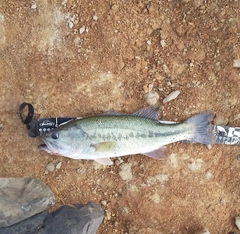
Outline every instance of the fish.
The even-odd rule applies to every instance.
[[[50,131],[41,136],[45,144],[39,145],[39,149],[49,153],[76,159],[94,160],[99,163],[106,165],[113,165],[111,157],[116,157],[139,154],[142,154],[155,159],[162,159],[166,158],[166,145],[180,141],[185,141],[203,144],[213,144],[216,140],[212,132],[211,123],[213,116],[213,111],[208,111],[204,112],[190,118],[182,123],[170,124],[163,124],[159,122],[159,108],[147,107],[139,110],[131,114],[116,112],[107,112],[99,115],[73,120]]]

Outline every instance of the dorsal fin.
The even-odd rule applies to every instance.
[[[132,114],[134,116],[138,116],[144,118],[150,119],[155,121],[159,121],[159,117],[158,119],[160,107],[154,108],[150,106],[149,107],[143,108],[137,111]]]
[[[99,115],[118,116],[130,116],[130,115],[144,118],[149,119],[154,121],[159,122],[159,118],[158,118],[160,107],[154,108],[150,106],[149,107],[143,108],[131,114],[120,112],[112,112],[114,111],[105,112]]]

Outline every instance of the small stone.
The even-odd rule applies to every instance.
[[[37,4],[33,2],[31,6],[31,9],[36,9],[37,8]]]
[[[111,220],[111,214],[112,216],[111,212],[107,211],[106,214],[106,220]]]
[[[163,103],[164,103],[168,102],[177,98],[180,93],[180,91],[178,90],[171,92],[168,96],[164,98]]]
[[[203,162],[202,159],[199,158],[199,159],[194,160],[196,159],[191,159],[189,164],[188,162],[188,168],[192,171],[196,171],[200,170]]]
[[[108,205],[107,204],[107,202],[108,201],[105,200],[101,201],[101,204],[104,206]]]
[[[71,28],[69,29],[73,28],[74,25],[72,21],[68,22],[67,26],[68,24],[68,28]]]
[[[150,45],[151,45],[151,41],[149,40],[147,40],[147,44]]]
[[[209,150],[211,150],[212,149],[212,145],[210,144],[208,144],[206,145]]]
[[[120,168],[121,168],[121,172],[120,170],[119,174],[122,179],[123,180],[127,181],[132,180],[131,164],[122,164]]]
[[[50,162],[46,165],[46,170],[49,172],[53,172],[55,169],[55,167],[54,163]]]
[[[144,93],[144,97],[145,99],[147,104],[151,106],[156,107],[158,105],[159,101],[159,96],[155,91],[151,91],[149,92],[145,94]]]
[[[160,43],[163,48],[167,45],[165,41],[166,40],[161,40]]]
[[[80,35],[81,34],[85,32],[86,28],[84,25],[83,28],[82,26],[79,30]]]
[[[98,18],[95,14],[93,17],[93,20],[97,21],[98,19]]]
[[[225,125],[223,126],[227,125],[228,121],[227,119],[220,115],[216,115],[216,117],[214,119],[214,124],[217,125]]]
[[[171,73],[167,65],[165,64],[163,64],[163,69],[166,74],[166,75],[171,76]]]
[[[62,164],[62,162],[59,162],[58,164],[57,162],[56,169],[60,169]]]
[[[156,193],[148,197],[155,203],[158,204],[160,201],[160,196]]]
[[[235,224],[240,231],[240,216],[236,216],[238,217],[235,217]]]
[[[233,67],[238,68],[240,68],[240,59],[235,59],[233,63]]]
[[[127,207],[123,207],[122,210],[123,215],[124,214],[128,214],[129,212],[128,208]]]

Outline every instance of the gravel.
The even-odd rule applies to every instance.
[[[46,166],[46,170],[49,172],[53,172],[55,169],[55,164],[51,162],[49,162]]]
[[[238,217],[235,217],[235,224],[240,231],[240,216],[236,216]]]
[[[163,99],[163,103],[169,102],[170,101],[176,99],[180,93],[180,91],[178,90],[171,92],[168,96]]]

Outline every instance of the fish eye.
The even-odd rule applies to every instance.
[[[58,139],[59,138],[59,134],[55,132],[54,131],[51,135],[52,139]]]

